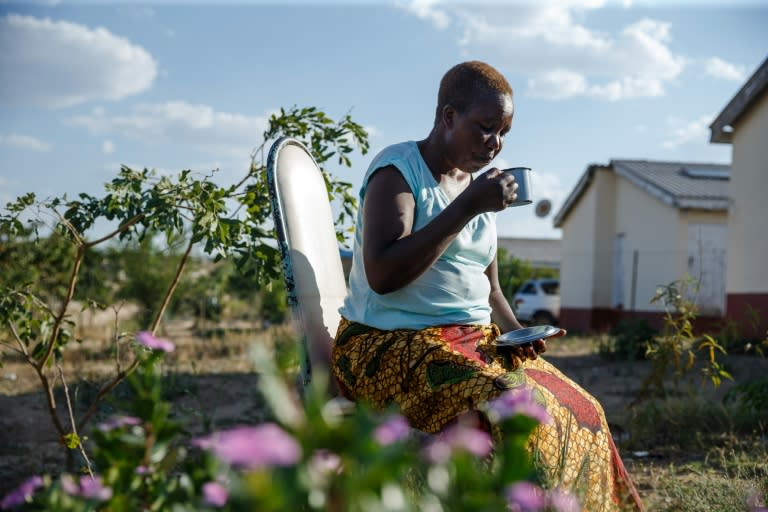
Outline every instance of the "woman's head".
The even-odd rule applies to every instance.
[[[512,89],[507,81],[499,72],[489,65],[478,61],[469,61],[454,66],[441,79],[435,123],[430,139],[436,142],[446,166],[472,172],[479,170],[489,164],[501,151],[504,137],[511,127],[514,108],[512,97]]]
[[[511,99],[513,95],[512,88],[502,74],[488,64],[480,61],[467,61],[454,66],[445,73],[440,83],[436,113],[436,121],[440,119],[444,107],[449,105],[461,112],[465,112],[472,104],[480,99],[484,99],[489,96],[508,95]]]

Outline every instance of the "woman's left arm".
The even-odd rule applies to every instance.
[[[512,309],[501,288],[498,277],[498,258],[496,255],[491,263],[487,268],[485,272],[490,284],[490,292],[489,301],[491,309],[492,321],[497,324],[503,333],[522,328],[523,327],[516,318]],[[546,340],[537,340],[529,344],[518,346],[513,348],[513,352],[522,359],[536,359],[537,355],[546,351]],[[565,330],[561,330],[556,336],[561,336],[565,334]]]
[[[498,325],[502,332],[506,332],[522,328],[522,326],[517,319],[508,301],[504,295],[499,282],[498,273],[498,259],[496,255],[491,263],[486,269],[485,273],[490,283],[490,294],[489,299],[492,315],[492,321]]]

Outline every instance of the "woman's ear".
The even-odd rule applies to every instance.
[[[454,124],[455,124],[457,112],[455,108],[449,104],[443,106],[441,114],[441,120],[446,128],[453,128]]]

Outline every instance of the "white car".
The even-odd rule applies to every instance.
[[[515,314],[519,321],[523,323],[539,325],[557,325],[560,312],[559,280],[555,279],[535,279],[524,282],[514,297],[513,304]]]

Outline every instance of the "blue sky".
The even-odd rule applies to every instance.
[[[338,171],[339,176],[357,186],[373,154],[389,143],[426,137],[431,126],[440,76],[455,63],[470,59],[486,60],[505,74],[515,90],[516,115],[504,149],[494,164],[500,167],[523,165],[534,168],[534,195],[552,200],[555,213],[588,165],[621,158],[708,162],[730,162],[730,146],[710,144],[708,125],[768,55],[768,2],[606,2],[599,0],[540,2],[338,1],[334,3],[308,1],[292,2],[55,2],[0,3],[0,204],[31,190],[41,196],[97,192],[123,165],[167,171],[220,169],[219,179],[224,183],[243,175],[269,115],[281,107],[314,105],[337,118],[348,112],[371,131],[371,154],[354,157],[354,169]],[[559,237],[551,218],[535,218],[532,207],[513,208],[499,214],[499,233],[504,236]]]

